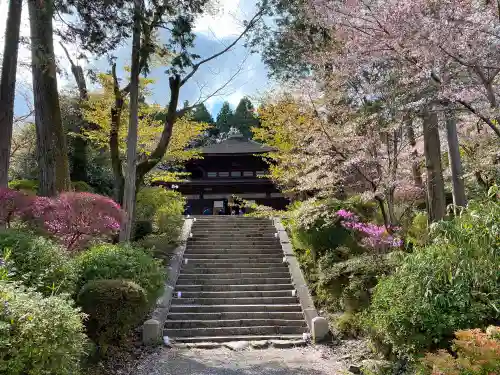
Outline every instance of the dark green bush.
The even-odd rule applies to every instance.
[[[10,273],[10,279],[21,281],[24,285],[35,288],[39,291],[46,295],[54,293],[71,293],[74,291],[75,283],[77,277],[74,265],[67,252],[57,244],[46,238],[31,233],[18,230],[6,230],[0,232],[0,249],[10,252],[8,266]]]
[[[93,188],[87,183],[83,181],[73,181],[75,182],[71,182],[72,187],[75,192],[94,192]]]
[[[133,237],[133,241],[138,241],[143,239],[147,236],[153,233],[153,226],[152,222],[145,220],[138,220],[134,222]]]
[[[410,356],[435,347],[445,345],[456,330],[483,326],[500,319],[500,248],[498,240],[500,236],[500,203],[493,201],[489,201],[483,204],[470,203],[469,208],[459,216],[447,222],[442,222],[431,227],[433,240],[430,246],[418,250],[406,257],[402,266],[391,276],[384,279],[377,285],[372,304],[366,320],[375,335],[391,345],[396,354]]]
[[[87,340],[84,333],[83,316],[78,309],[74,308],[71,301],[58,296],[43,297],[40,293],[26,290],[22,287],[5,281],[0,281],[0,373],[7,375],[76,375],[80,373],[80,361],[83,356]]]
[[[133,281],[140,285],[147,293],[149,306],[153,305],[162,292],[166,275],[160,261],[155,259],[141,248],[135,248],[129,245],[123,245],[101,244],[90,249],[82,253],[75,259],[77,267],[79,271],[79,278],[77,282],[77,291],[90,281],[101,279],[125,279]]]
[[[335,306],[349,312],[357,312],[367,308],[370,301],[372,288],[377,284],[378,280],[381,276],[390,274],[396,267],[400,259],[397,253],[391,253],[384,255],[363,255],[351,258],[341,262],[328,262],[328,257],[326,256],[321,259],[319,263],[319,280],[317,286],[317,290],[321,290],[323,295],[329,295],[328,304],[331,306]]]
[[[13,189],[14,190],[22,191],[35,194],[37,193],[39,184],[37,180],[14,180],[9,182],[9,188]]]
[[[105,352],[108,344],[118,343],[136,327],[143,321],[148,311],[148,302],[146,292],[137,284],[128,280],[93,280],[84,285],[77,297],[77,303],[82,309],[84,313],[88,314],[88,318],[85,323],[89,337],[100,346],[100,351]]]

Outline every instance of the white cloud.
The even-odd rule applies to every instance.
[[[243,24],[244,16],[242,7],[254,1],[244,0],[218,0],[219,10],[212,15],[205,14],[197,20],[195,26],[195,32],[206,35],[208,37],[214,39],[220,39],[225,38],[239,34],[243,29]]]

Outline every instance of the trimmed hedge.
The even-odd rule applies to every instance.
[[[148,304],[146,292],[137,284],[128,280],[93,280],[84,285],[77,297],[77,303],[88,316],[88,318],[85,323],[89,337],[100,346],[101,352],[105,352],[107,345],[119,342],[137,326],[142,322],[148,311]]]
[[[124,279],[134,281],[146,291],[148,299],[148,306],[153,306],[163,290],[166,275],[160,260],[156,260],[143,249],[124,244],[113,245],[111,244],[102,244],[93,247],[79,255],[75,260],[79,275],[77,282],[77,294],[82,287],[90,281],[102,279]]]

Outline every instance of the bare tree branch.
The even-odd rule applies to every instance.
[[[200,66],[217,58],[225,53],[234,47],[248,32],[262,17],[264,13],[264,7],[262,7],[254,16],[248,23],[243,31],[235,40],[220,51],[207,58],[203,59],[193,66],[191,72],[184,77],[181,82],[181,87],[199,70]]]

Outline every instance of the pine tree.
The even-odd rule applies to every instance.
[[[196,122],[204,122],[210,124],[214,124],[214,120],[212,116],[206,107],[204,103],[197,105],[192,111],[192,117],[191,119]]]
[[[244,137],[249,139],[252,138],[252,132],[251,128],[259,126],[259,121],[255,114],[255,109],[252,103],[249,98],[243,97],[240,101],[237,107],[231,120],[231,125],[240,131],[240,132]]]
[[[219,131],[221,133],[228,133],[233,123],[232,118],[234,115],[229,103],[230,102],[224,102],[221,109],[218,114],[217,116],[216,123],[216,127]]]

